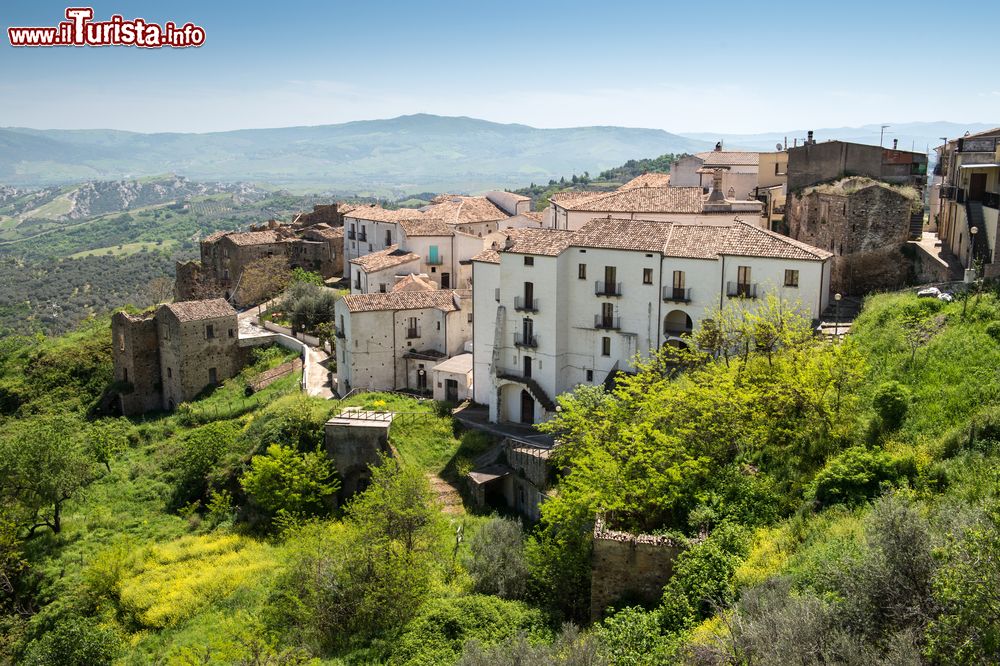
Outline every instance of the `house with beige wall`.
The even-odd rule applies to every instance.
[[[490,406],[490,420],[537,423],[552,416],[556,396],[582,384],[590,385],[607,383],[617,372],[634,370],[633,361],[666,344],[684,344],[683,338],[715,310],[738,298],[750,307],[770,292],[798,305],[805,315],[816,320],[828,302],[831,253],[743,222],[717,224],[598,217],[578,231],[511,229],[509,240],[498,250],[487,250],[473,258],[473,299],[476,315],[473,331],[473,362],[475,401]]]

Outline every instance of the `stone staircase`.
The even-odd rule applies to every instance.
[[[985,222],[982,203],[978,201],[966,201],[966,208],[967,221],[970,229],[977,228],[978,232],[975,236],[972,251],[973,257],[977,260],[981,260],[985,263],[990,263],[989,250],[989,245],[985,228]]]
[[[911,239],[920,239],[922,235],[924,222],[923,212],[922,212],[912,214],[910,219],[909,228],[909,235]]]
[[[832,298],[828,306],[823,312],[816,330],[818,334],[828,339],[840,338],[849,333],[852,325],[862,309],[863,301],[858,297],[844,296],[838,305]]]

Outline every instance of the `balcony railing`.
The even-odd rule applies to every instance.
[[[534,334],[529,334],[514,332],[514,344],[516,347],[537,348],[538,345],[537,338]]]
[[[361,242],[367,242],[367,236],[366,232],[360,232],[358,235],[358,241]]]
[[[443,265],[444,261],[442,256],[426,256],[426,264],[434,266],[439,265]]]
[[[954,200],[957,195],[957,188],[954,186],[942,186],[940,190],[940,195],[942,199],[949,200]]]
[[[597,281],[595,284],[595,295],[602,296],[620,297],[622,294],[622,282],[613,282]]]
[[[730,298],[746,298],[757,299],[757,283],[727,282],[727,296]]]
[[[421,337],[421,331],[419,327],[413,328],[408,327],[406,333],[406,339],[413,339]]]
[[[335,337],[342,339],[344,339],[346,336],[343,330],[342,330],[338,328],[335,332]]]
[[[664,286],[662,299],[667,302],[675,302],[686,303],[691,301],[691,288]]]
[[[355,240],[356,238],[356,232],[353,230],[349,230],[347,236],[349,240]]]
[[[517,311],[534,312],[532,313],[538,312],[539,299],[535,298],[528,299],[521,296],[516,296],[514,300],[514,309]]]
[[[1000,194],[991,192],[987,192],[983,194],[982,201],[982,205],[994,209],[1000,209]]]
[[[610,330],[620,330],[621,326],[620,317],[610,317],[599,314],[595,316],[594,329]]]

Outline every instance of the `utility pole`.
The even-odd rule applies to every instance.
[[[892,126],[884,123],[882,126],[881,124],[880,137],[880,148],[884,147],[883,146],[883,138],[885,129],[886,129]]]

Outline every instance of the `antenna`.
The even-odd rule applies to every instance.
[[[880,148],[883,147],[883,137],[885,129],[886,129],[892,126],[884,123],[882,126],[881,124],[880,137]]]

